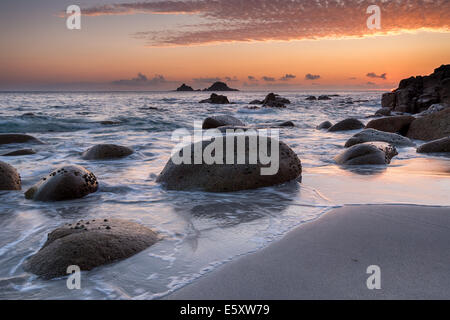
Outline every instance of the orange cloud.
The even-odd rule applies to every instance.
[[[239,0],[195,0],[177,1],[163,0],[152,2],[133,2],[92,7],[82,10],[83,14],[91,16],[106,15],[125,15],[141,13],[148,14],[196,14],[204,21],[198,24],[189,26],[191,31],[169,30],[165,32],[146,31],[134,33],[133,37],[145,40],[148,46],[184,46],[228,42],[237,42],[280,40],[285,41],[307,39],[351,37],[359,37],[376,34],[387,34],[425,29],[429,30],[446,31],[450,30],[450,0],[409,0],[385,1],[363,0]],[[375,3],[381,7],[381,30],[369,30],[366,23],[370,15],[366,13],[367,8]]]

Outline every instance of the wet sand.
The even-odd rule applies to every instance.
[[[224,299],[228,300],[241,299],[257,300],[262,299],[450,299],[450,207],[436,207],[393,205],[367,205],[365,206],[348,206],[333,210],[314,222],[303,225],[261,251],[245,256],[227,264],[170,295],[168,299]],[[381,270],[381,290],[368,290],[366,282],[370,275],[366,273],[370,265],[378,265]]]

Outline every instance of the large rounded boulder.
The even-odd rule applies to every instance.
[[[128,147],[111,144],[99,144],[101,145],[96,145],[92,147],[87,150],[82,154],[82,158],[86,160],[94,160],[113,159],[122,158],[131,155],[134,151]]]
[[[414,139],[420,140],[429,141],[440,139],[445,137],[450,136],[450,108],[447,108],[439,112],[436,112],[426,116],[418,118],[412,122],[407,133],[407,137]]]
[[[46,177],[42,178],[39,182],[26,191],[25,198],[37,201],[61,201],[81,198],[98,190],[98,183],[97,179],[93,173],[82,167],[77,165],[68,165],[60,168],[51,173]]]
[[[402,136],[398,134],[380,131],[373,129],[366,129],[358,133],[353,136],[346,142],[345,147],[350,147],[354,145],[369,142],[377,141],[384,142],[400,147],[412,147],[416,145],[408,138]]]
[[[265,138],[255,135],[228,135],[194,143],[187,146],[172,156],[159,176],[157,180],[170,190],[200,190],[210,192],[230,192],[242,190],[253,189],[281,184],[299,178],[302,171],[301,161],[293,150],[284,143],[272,138]],[[234,148],[227,155],[227,143],[234,143]],[[269,160],[264,160],[259,156],[262,149],[264,155],[268,156]],[[205,159],[204,154],[212,154],[216,159]],[[200,151],[200,157],[196,156],[196,150]],[[222,143],[217,143],[218,139],[222,139]],[[212,147],[216,142],[217,149]]]
[[[407,133],[410,125],[416,118],[412,116],[392,116],[394,117],[389,117],[372,120],[367,124],[366,128],[376,129],[376,130],[393,133],[398,133],[404,135]]]
[[[31,143],[42,144],[43,144],[43,142],[36,138],[32,136],[24,134],[0,134],[0,145],[7,144]]]
[[[339,122],[334,125],[328,129],[329,132],[346,131],[361,129],[365,127],[365,126],[362,122],[358,120],[353,118],[349,118]]]
[[[221,115],[219,116],[215,116],[209,117],[204,120],[202,128],[205,129],[212,129],[224,126],[246,126],[243,122],[236,118],[232,116],[226,115]]]
[[[420,146],[417,150],[418,153],[445,153],[450,152],[450,136],[444,138],[429,142]]]
[[[4,162],[0,161],[0,190],[21,190],[21,178],[19,174],[16,169],[12,166]]]
[[[158,234],[149,228],[133,222],[119,219],[97,219],[93,220],[81,220],[75,223],[62,226],[49,233],[47,240],[43,247],[34,255],[25,262],[24,269],[42,277],[48,279],[67,275],[67,268],[73,265],[77,266],[83,271],[91,270],[96,267],[124,259],[134,255],[142,251],[156,243],[159,239]]]
[[[389,144],[381,142],[370,142],[366,143],[355,145],[345,150],[335,158],[336,163],[343,165],[382,165],[389,164],[394,156],[399,155],[395,147]]]

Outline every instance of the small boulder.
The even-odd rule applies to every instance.
[[[353,136],[346,142],[345,147],[351,147],[351,146],[368,142],[372,142],[377,141],[384,142],[400,147],[411,147],[416,145],[409,139],[405,137],[398,134],[379,131],[374,129],[366,129],[358,133]]]
[[[44,144],[43,142],[36,138],[29,135],[23,134],[0,134],[0,145],[7,144],[29,143]]]
[[[404,135],[407,133],[410,125],[416,118],[412,116],[394,116],[392,117],[388,117],[372,120],[366,125],[366,128],[376,129],[377,130],[386,132],[397,133]]]
[[[323,122],[316,127],[316,129],[320,130],[324,129],[328,129],[332,127],[334,125],[329,121],[325,121]]]
[[[331,100],[331,98],[327,95],[322,95],[318,97],[318,100]]]
[[[291,121],[288,121],[284,122],[280,124],[277,125],[280,127],[295,127],[295,124]]]
[[[61,201],[81,198],[98,190],[98,183],[97,179],[93,173],[78,165],[68,165],[60,168],[51,173],[46,177],[42,178],[39,182],[26,191],[25,196],[28,199],[39,201]]]
[[[254,105],[258,105],[263,104],[263,101],[258,100],[254,100],[252,101],[248,104]]]
[[[429,142],[420,146],[417,150],[418,153],[443,153],[450,152],[450,136],[444,138]]]
[[[290,100],[289,100],[278,95],[273,93],[269,93],[263,101],[263,106],[265,107],[282,108],[286,108],[285,104],[289,104],[291,103]]]
[[[232,116],[226,115],[223,115],[219,116],[214,116],[206,118],[203,123],[202,127],[204,130],[218,128],[218,127],[227,126],[246,126],[243,122],[236,118]]]
[[[381,142],[371,142],[355,145],[345,150],[335,158],[336,163],[343,165],[382,165],[389,164],[391,160],[394,156],[399,155],[395,147],[389,144]]]
[[[301,161],[293,150],[282,142],[268,137],[265,142],[269,154],[273,144],[277,142],[279,150],[278,157],[274,155],[273,161],[268,164],[261,164],[258,150],[263,143],[260,136],[250,135],[226,135],[228,136],[203,141],[187,146],[172,156],[159,176],[156,180],[169,190],[200,190],[208,192],[231,192],[271,186],[280,184],[300,178],[302,170]],[[212,154],[211,145],[215,139],[223,139],[220,159],[216,159],[212,164],[206,163],[203,157],[200,164],[195,164],[194,150],[199,149],[204,153],[207,148]],[[231,156],[232,164],[230,162],[226,146],[229,142],[224,139],[231,139],[235,147]],[[237,164],[237,151],[240,150],[241,142],[245,152],[242,156],[245,164]],[[258,148],[253,148],[250,139],[257,139]],[[267,170],[271,171],[278,169],[274,174],[262,171]],[[249,162],[251,158],[257,159],[255,164]],[[214,149],[214,153],[217,158],[218,150]],[[188,161],[178,161],[181,159],[188,159]]]
[[[218,95],[214,93],[212,93],[209,99],[206,99],[199,102],[200,103],[221,104],[228,104],[230,103],[227,97],[226,96]]]
[[[18,150],[1,155],[4,156],[17,156],[32,155],[37,153],[32,149],[20,149],[22,150]]]
[[[450,108],[447,108],[441,111],[433,113],[426,116],[415,119],[411,124],[407,133],[407,137],[414,139],[428,141],[436,140],[445,137],[450,136]]]
[[[378,116],[391,116],[391,109],[386,107],[384,107],[380,109],[375,112],[375,115]]]
[[[133,154],[133,150],[127,147],[111,144],[99,144],[101,145],[96,145],[92,147],[87,150],[82,154],[82,158],[86,160],[94,160],[113,159],[122,158]]]
[[[19,174],[16,169],[12,166],[4,162],[0,161],[0,190],[21,190],[21,178]]]
[[[328,129],[329,132],[344,131],[355,130],[364,128],[365,126],[362,122],[358,120],[353,118],[349,118],[339,122]]]
[[[314,96],[310,96],[305,99],[305,100],[310,101],[314,101],[318,99]]]
[[[50,279],[67,275],[67,268],[72,265],[76,265],[83,271],[89,271],[96,267],[128,258],[155,244],[159,239],[158,234],[151,229],[134,222],[117,219],[96,219],[94,220],[81,220],[72,224],[66,224],[49,233],[47,240],[43,247],[34,255],[25,262],[24,269],[45,279]]]

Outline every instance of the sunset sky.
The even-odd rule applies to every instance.
[[[440,65],[450,63],[450,0],[386,0],[380,1],[352,0],[179,0],[129,1],[97,0],[72,1],[58,0],[1,0],[0,5],[0,42],[0,90],[173,90],[184,82],[196,89],[208,87],[214,81],[221,80],[240,90],[263,90],[275,88],[279,90],[377,89],[384,90],[397,87],[399,80],[408,76],[429,74]],[[67,30],[65,8],[74,3],[82,8],[81,30]],[[371,16],[365,11],[372,3],[381,7],[381,30],[369,30],[365,21]]]

